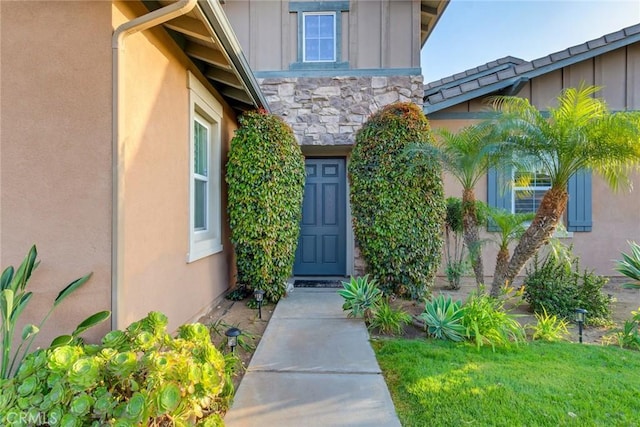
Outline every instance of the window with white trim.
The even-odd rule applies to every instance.
[[[305,12],[303,15],[303,29],[302,33],[304,38],[303,45],[303,62],[336,62],[336,12]]]
[[[512,189],[513,195],[512,199],[513,203],[512,208],[512,213],[536,213],[546,191],[551,188],[551,178],[546,172],[540,171],[516,170],[513,175],[513,185]]]
[[[189,249],[187,261],[192,262],[218,252],[222,251],[221,230],[221,141],[220,126],[223,109],[221,105],[193,74],[189,73],[190,130],[189,141],[190,162]]]

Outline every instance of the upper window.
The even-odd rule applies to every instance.
[[[189,142],[190,162],[189,253],[186,261],[191,262],[216,253],[222,251],[221,234],[221,168],[220,164],[221,148],[220,124],[222,116],[222,106],[193,75],[189,73],[190,125],[190,135]]]
[[[336,1],[289,1],[289,12],[296,14],[297,30],[297,49],[296,60],[289,65],[290,70],[325,70],[348,69],[349,63],[342,60],[343,56],[342,48],[345,43],[343,39],[343,19],[348,19],[348,15],[350,4],[349,0],[340,0]]]
[[[303,58],[304,62],[336,62],[336,16],[335,12],[309,12],[304,14],[303,23],[303,35],[304,39],[303,44]]]
[[[549,175],[543,172],[529,171],[515,171],[513,179],[514,184],[512,188],[513,194],[513,199],[512,213],[535,213],[540,205],[542,199],[547,190],[551,189],[551,180]]]

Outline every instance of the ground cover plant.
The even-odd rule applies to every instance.
[[[403,153],[406,147],[413,143],[431,144],[432,137],[428,121],[419,107],[411,103],[397,103],[388,106],[372,115],[358,132],[348,169],[354,234],[371,276],[378,280],[383,291],[417,299],[428,293],[441,260],[442,230],[445,214],[445,205],[440,163],[435,155],[424,153],[418,165],[410,169]]]
[[[285,292],[287,279],[292,273],[301,217],[305,174],[304,158],[291,128],[281,119],[265,112],[247,112],[239,118],[241,126],[232,139],[227,166],[226,181],[228,185],[228,208],[231,239],[235,250],[239,284],[255,289],[265,290],[268,300],[277,301]]]
[[[640,353],[618,348],[566,343],[535,342],[508,350],[502,349],[493,352],[487,347],[476,350],[466,344],[436,341],[390,339],[372,342],[401,423],[404,427],[477,425],[482,426],[605,426],[628,426],[637,425],[640,408],[637,392],[640,388],[640,376],[635,374],[640,368]]]
[[[160,313],[152,312],[145,318],[133,323],[124,330],[114,330],[105,335],[100,345],[73,344],[42,349],[28,355],[13,378],[0,383],[0,424],[30,425],[91,426],[113,425],[117,426],[158,425],[190,426],[222,426],[221,415],[228,407],[234,392],[231,379],[236,365],[234,354],[224,355],[212,344],[209,329],[201,323],[188,324],[180,327],[175,338],[167,333],[167,317]]]
[[[547,341],[549,342],[565,340],[569,335],[568,326],[568,321],[555,315],[548,314],[544,308],[543,309],[542,313],[535,313],[536,324],[527,326],[532,332],[531,340],[537,340]]]
[[[403,310],[392,308],[387,300],[383,300],[377,305],[368,325],[369,329],[378,330],[381,334],[396,335],[400,335],[403,333],[404,327],[411,322],[411,315]]]

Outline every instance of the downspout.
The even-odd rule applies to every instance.
[[[113,100],[112,111],[113,116],[112,125],[112,237],[111,299],[112,317],[111,323],[112,329],[123,328],[124,316],[120,309],[123,301],[121,289],[124,272],[124,192],[125,165],[124,152],[126,138],[124,134],[125,128],[125,83],[121,78],[124,74],[124,42],[126,37],[164,23],[170,20],[188,13],[196,6],[198,0],[181,0],[121,24],[114,32],[112,38],[112,96]]]

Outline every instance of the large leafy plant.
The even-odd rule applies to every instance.
[[[436,297],[426,302],[424,312],[419,316],[425,323],[426,330],[429,335],[439,339],[455,341],[463,341],[465,329],[462,323],[463,312],[461,302],[452,300],[451,296],[445,297],[442,293]]]
[[[225,358],[211,342],[208,328],[200,323],[181,326],[175,339],[166,332],[167,318],[162,313],[152,312],[145,318],[132,324],[124,331],[116,330],[105,335],[101,345],[67,345],[37,351],[27,356],[14,378],[3,384],[0,396],[0,420],[23,419],[34,420],[51,425],[131,426],[142,425],[223,425],[219,413],[225,410],[229,400],[225,371]]]
[[[351,201],[354,233],[370,274],[379,281],[383,289],[402,295],[418,298],[426,294],[432,284],[441,259],[442,239],[442,228],[445,215],[445,206],[440,163],[435,155],[425,152],[415,167],[410,168],[403,153],[406,147],[412,143],[432,144],[432,137],[428,121],[418,106],[408,103],[395,103],[372,115],[358,132],[348,169],[351,188]]]
[[[228,185],[228,208],[231,238],[235,249],[239,283],[249,287],[266,290],[266,297],[275,302],[285,293],[287,277],[291,276],[298,239],[301,216],[305,174],[304,158],[291,128],[281,118],[262,112],[247,112],[239,120],[241,125],[232,140],[227,166],[226,181]]]
[[[26,289],[32,274],[39,264],[36,246],[33,245],[16,271],[13,266],[7,267],[0,277],[0,323],[2,351],[0,369],[0,379],[9,378],[27,354],[35,338],[54,310],[71,294],[89,280],[91,273],[73,281],[59,292],[50,309],[38,324],[28,324],[24,327],[20,336],[20,344],[14,349],[15,330],[21,315],[31,300],[33,293]],[[110,311],[103,311],[93,315],[81,322],[71,335],[66,335],[56,338],[52,344],[56,345],[67,344],[78,339],[79,335],[88,329],[105,320],[110,316]]]
[[[478,293],[473,292],[468,298],[463,306],[463,318],[462,323],[465,329],[465,334],[468,339],[473,340],[478,348],[484,345],[489,345],[494,349],[499,346],[509,346],[513,343],[523,342],[526,338],[525,330],[513,315],[506,311],[504,305],[504,301],[498,298],[492,297],[482,292]]]

